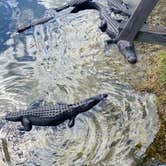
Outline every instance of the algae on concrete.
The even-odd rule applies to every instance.
[[[150,93],[155,93],[157,97],[157,102],[158,112],[160,119],[160,128],[153,142],[148,148],[146,152],[146,157],[149,158],[154,158],[164,163],[166,162],[166,51],[163,51],[150,58],[150,64],[147,72],[145,76],[145,80],[139,85],[137,86],[138,90],[143,91],[152,92]]]

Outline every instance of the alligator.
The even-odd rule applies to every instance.
[[[81,11],[79,10],[93,9],[97,10],[99,12],[99,16],[101,20],[101,25],[98,27],[100,28],[102,32],[107,32],[107,33],[111,38],[115,38],[119,33],[122,28],[121,29],[122,25],[123,27],[122,20],[117,20],[113,18],[112,18],[111,14],[112,16],[112,11],[107,7],[97,2],[95,2],[87,1],[85,4],[77,6],[76,7],[72,12],[71,10],[71,13],[75,13]]]
[[[129,62],[133,64],[136,63],[137,59],[135,50],[133,42],[122,40],[120,40],[118,39],[119,35],[126,23],[126,21],[124,20],[119,20],[113,19],[111,15],[112,11],[108,8],[96,3],[98,10],[100,13],[101,25],[98,27],[100,28],[102,32],[106,32],[109,36],[111,39],[105,41],[106,47],[106,48],[110,48],[107,46],[113,43],[116,43],[120,51],[125,57],[128,61]]]
[[[120,51],[130,63],[136,63],[137,59],[135,51],[133,42],[121,40],[118,40],[119,35],[123,28],[127,22],[127,21],[120,19],[117,20],[117,19],[112,18],[112,13],[115,12],[108,7],[106,7],[101,4],[97,2],[86,2],[85,4],[77,6],[71,13],[78,12],[81,10],[92,9],[94,9],[98,11],[100,16],[101,21],[101,25],[99,27],[102,32],[106,32],[111,39],[105,41],[106,47],[107,48],[109,48],[109,45],[115,43],[117,44]],[[119,0],[117,0],[117,1],[118,4],[123,3]],[[119,4],[118,6],[119,11],[121,11],[120,6]],[[116,1],[114,1],[112,0],[112,3],[115,3]]]
[[[99,11],[101,20],[102,20],[102,24],[100,27],[100,28],[103,32],[107,29],[107,33],[108,33],[110,37],[114,37],[119,33],[118,28],[119,24],[118,23],[122,20],[116,20],[112,18],[111,17],[111,13],[114,12],[114,11],[109,8],[104,6],[97,2],[93,2],[92,0],[72,0],[67,4],[63,6],[58,8],[53,8],[58,12],[59,12],[65,9],[71,7],[75,7],[68,13],[76,13],[80,11],[90,9],[94,9],[98,11]],[[55,17],[47,17],[43,18],[33,21],[30,23],[26,25],[21,25],[23,26],[18,27],[16,31],[19,33],[20,33],[34,26],[39,24],[43,24],[53,19]],[[117,9],[122,12],[123,10],[120,9],[120,7]],[[106,28],[107,24],[109,26]],[[113,2],[115,3],[114,0]],[[105,30],[104,29],[105,27]]]
[[[46,23],[54,18],[55,17],[45,17],[40,19],[34,20],[30,23],[28,24],[24,24],[18,27],[16,31],[16,32],[20,33],[26,31],[24,30],[30,29],[30,28],[35,26],[38,25]]]
[[[101,26],[100,24],[99,28],[100,28],[102,32],[105,32],[110,36],[108,37],[115,38],[118,36],[121,29],[121,25],[120,22],[119,22],[111,17],[111,11],[106,7],[102,7],[100,11]]]
[[[75,123],[75,119],[78,114],[85,112],[91,109],[96,105],[103,100],[107,98],[108,94],[101,94],[90,98],[88,98],[77,103],[71,104],[61,103],[57,103],[53,105],[45,104],[44,103],[42,99],[37,102],[32,103],[26,110],[21,110],[17,112],[10,112],[6,114],[5,119],[5,120],[10,121],[17,122],[21,122],[23,127],[19,128],[19,130],[24,131],[29,131],[32,129],[32,125],[41,126],[56,126],[64,122],[64,121],[69,120],[68,125],[69,128],[73,127]]]
[[[125,23],[125,21],[123,20],[117,20],[112,17],[112,11],[107,7],[97,2],[87,2],[86,4],[86,8],[91,9],[95,9],[99,12],[99,16],[101,21],[101,23],[99,27],[102,32],[106,32],[111,39],[112,40],[108,40],[108,44],[110,44],[110,41],[113,41],[113,43],[116,43],[116,38],[117,38]]]
[[[130,17],[131,15],[131,13],[129,9],[128,5],[121,0],[107,0],[108,5],[111,11],[112,11],[117,14],[119,14]]]
[[[71,0],[71,1],[64,5],[64,6],[57,8],[54,9],[58,12],[59,12],[70,7],[74,7],[84,4],[86,4],[86,2],[89,2],[93,0]]]

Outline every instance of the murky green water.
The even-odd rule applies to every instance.
[[[45,0],[41,1],[31,0],[24,1],[20,0],[0,0],[0,11],[5,11],[0,18],[2,22],[0,26],[1,43],[0,52],[0,116],[2,116],[8,111],[15,111],[21,108],[26,108],[32,101],[43,98],[49,102],[63,102],[72,103],[81,99],[101,93],[110,93],[107,102],[97,106],[89,112],[79,115],[76,119],[76,123],[74,127],[69,129],[65,123],[57,127],[33,127],[33,131],[22,134],[17,130],[19,123],[5,122],[1,121],[0,137],[1,141],[0,146],[0,165],[5,166],[9,164],[13,166],[17,165],[30,166],[61,165],[65,166],[72,165],[94,165],[117,166],[134,166],[143,158],[145,150],[153,140],[158,128],[158,117],[156,111],[155,100],[155,96],[151,94],[143,94],[135,91],[131,85],[143,77],[143,62],[141,62],[142,54],[138,52],[140,62],[133,66],[126,62],[114,45],[109,52],[104,52],[104,40],[108,38],[107,35],[101,33],[98,28],[99,22],[98,12],[94,11],[83,11],[76,14],[67,15],[59,14],[57,20],[54,20],[44,25],[40,25],[21,34],[17,34],[13,33],[16,26],[33,18],[38,18],[44,15],[57,15],[51,10],[45,10],[49,8],[61,5],[67,1],[53,0]],[[135,146],[139,144],[143,146],[139,149]],[[131,84],[127,84],[126,81],[131,81]]]

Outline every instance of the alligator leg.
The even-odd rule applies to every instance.
[[[106,40],[104,41],[105,51],[108,51],[109,50],[111,45],[114,44],[118,43],[117,42],[117,41],[113,39],[108,39],[110,40]]]
[[[134,43],[129,41],[123,40],[119,40],[117,44],[120,51],[128,61],[129,62],[133,64],[137,62],[137,58],[134,46]]]
[[[18,129],[21,131],[30,131],[32,129],[32,125],[30,121],[26,118],[23,118],[21,122],[23,126],[24,127]]]
[[[69,128],[72,128],[74,126],[75,122],[75,117],[74,117],[70,119],[68,125]]]
[[[29,107],[30,109],[40,107],[46,105],[45,101],[43,100],[45,99],[39,99],[39,100],[32,102]]]
[[[101,19],[101,23],[99,27],[99,29],[103,32],[105,32],[107,28],[107,24],[105,20],[103,19]]]

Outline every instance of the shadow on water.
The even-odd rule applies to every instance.
[[[109,93],[108,102],[102,105],[99,105],[87,113],[80,115],[76,118],[76,125],[70,130],[65,123],[57,127],[33,127],[33,131],[21,135],[17,129],[19,124],[10,122],[0,123],[3,127],[0,130],[0,137],[1,141],[0,148],[0,165],[4,165],[9,162],[9,157],[12,165],[22,165],[27,166],[32,165],[85,165],[134,166],[143,158],[145,150],[153,140],[158,128],[158,121],[155,103],[155,96],[147,93],[140,93],[134,90],[131,85],[125,83],[127,79],[134,82],[141,78],[143,65],[139,63],[133,66],[124,62],[124,58],[120,54],[114,45],[108,53],[104,52],[104,40],[108,38],[98,30],[99,18],[97,11],[83,11],[78,13],[59,17],[55,20],[49,22],[45,25],[40,25],[21,34],[16,34],[12,36],[4,37],[3,48],[0,55],[0,116],[3,116],[6,112],[26,108],[32,101],[42,98],[49,102],[61,102],[72,103],[87,97],[106,92]],[[55,0],[35,1],[30,0],[24,1],[9,0],[0,5],[3,7],[7,2],[10,9],[11,16],[8,16],[9,23],[5,25],[10,28],[3,30],[3,36],[13,31],[10,24],[14,27],[31,19],[40,17],[45,14],[52,15],[54,11],[44,9],[58,6],[66,1]],[[138,149],[137,145],[142,145]]]

